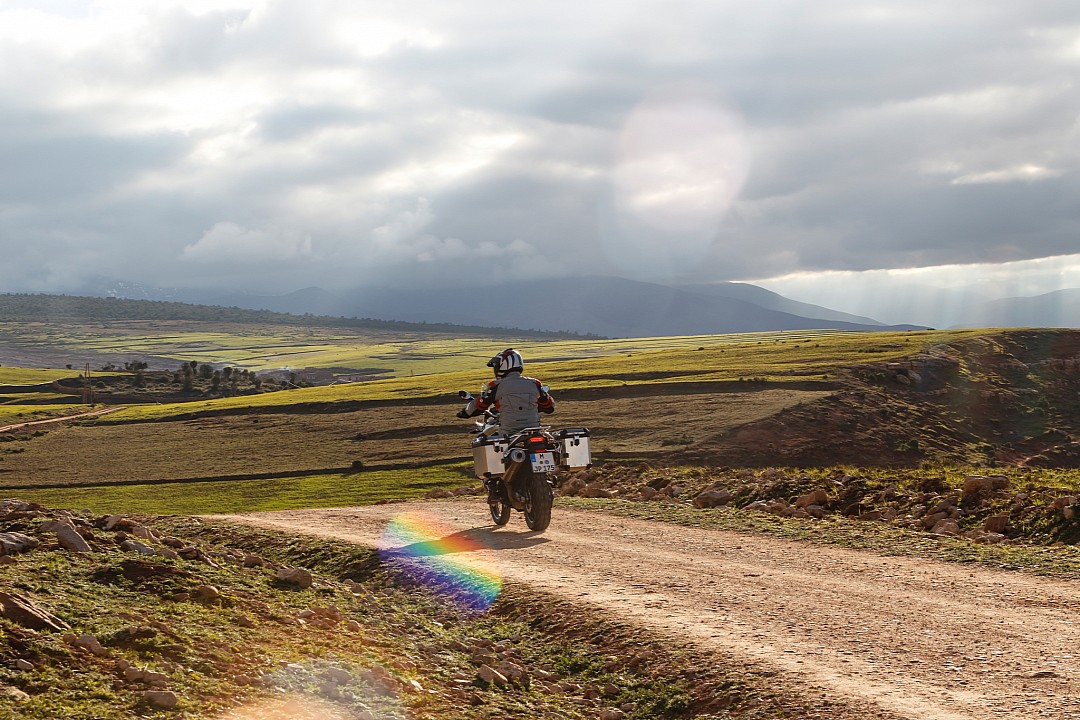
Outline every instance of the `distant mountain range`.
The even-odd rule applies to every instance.
[[[293,313],[392,320],[592,334],[610,337],[630,337],[817,329],[873,330],[918,328],[913,325],[889,325],[870,319],[800,302],[743,282],[674,287],[610,277],[586,277],[531,281],[502,286],[485,285],[457,288],[386,287],[357,289],[346,293],[333,293],[320,288],[307,288],[283,295],[266,295],[187,289],[163,289],[129,283],[104,283],[87,293],[135,299],[164,300]]]
[[[730,282],[670,286],[611,277],[584,277],[531,281],[501,286],[480,284],[462,288],[370,287],[335,293],[315,286],[280,295],[264,295],[207,289],[165,288],[103,280],[86,289],[84,294],[180,302],[328,316],[594,334],[609,337],[629,337],[812,329],[901,330],[928,327],[920,323],[890,324],[871,317],[847,313],[793,300],[752,284]],[[942,320],[938,327],[1080,327],[1080,289],[1064,290],[1035,297],[961,301],[960,296],[946,295],[950,290],[913,289],[911,298],[895,298],[893,303],[868,306],[895,323],[909,311],[914,321]]]

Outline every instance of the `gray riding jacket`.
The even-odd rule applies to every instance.
[[[554,399],[549,395],[544,394],[539,380],[524,376],[520,372],[512,371],[503,377],[490,383],[477,404],[476,411],[480,412],[493,405],[499,413],[499,425],[505,432],[515,432],[523,429],[540,425],[539,412],[550,413],[554,411]]]

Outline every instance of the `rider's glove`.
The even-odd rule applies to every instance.
[[[455,415],[459,418],[464,419],[468,419],[470,416],[468,412],[466,410],[462,409]]]

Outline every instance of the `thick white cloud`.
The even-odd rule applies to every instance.
[[[185,247],[182,252],[182,258],[202,262],[216,262],[225,261],[245,263],[253,265],[308,257],[312,255],[312,239],[310,235],[275,227],[249,229],[232,222],[224,221],[216,224],[196,242]]]
[[[0,1],[0,253],[0,281],[12,289],[76,289],[82,277],[108,275],[162,285],[227,284],[254,291],[287,291],[312,283],[337,288],[416,275],[449,282],[483,263],[507,278],[546,267],[561,273],[627,273],[650,279],[748,279],[802,272],[842,272],[1014,262],[1075,254],[1080,228],[1080,94],[1080,5],[1049,0],[980,2],[784,0],[756,3],[677,2],[513,4],[489,0],[343,3],[326,0]]]

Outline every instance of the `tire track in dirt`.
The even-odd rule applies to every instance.
[[[551,529],[542,535],[528,532],[517,514],[504,529],[487,525],[486,506],[474,499],[350,508],[286,511],[219,517],[263,527],[377,545],[387,523],[402,511],[429,513],[494,550],[503,577],[597,607],[656,631],[689,640],[715,653],[720,662],[751,663],[784,673],[782,684],[874,706],[884,715],[945,720],[984,720],[988,718],[1072,718],[1080,715],[1080,651],[1074,638],[1080,626],[1080,583],[918,559],[900,558],[765,537],[697,529],[557,508]]]

